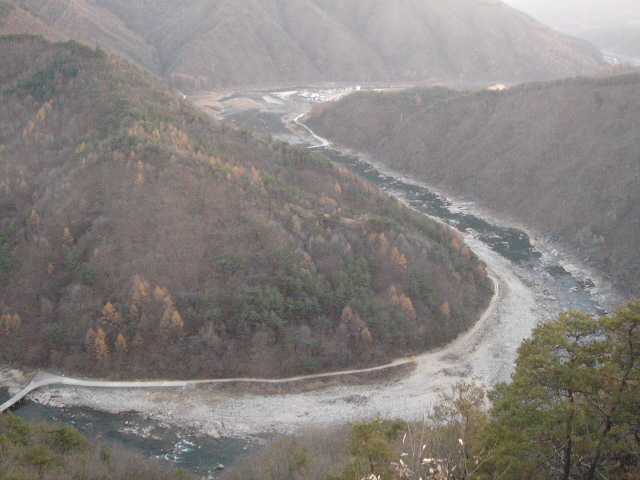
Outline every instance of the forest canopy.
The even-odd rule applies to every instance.
[[[215,122],[146,74],[121,59],[72,42],[54,44],[30,35],[0,38],[3,54],[0,60],[0,269],[0,361],[107,376],[158,377],[282,376],[377,364],[444,344],[475,322],[492,294],[492,285],[484,266],[456,232],[414,212],[321,155],[255,133]]]

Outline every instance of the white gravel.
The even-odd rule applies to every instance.
[[[517,347],[538,322],[549,319],[569,307],[560,304],[537,277],[508,261],[474,238],[467,235],[466,241],[488,266],[488,270],[500,282],[500,295],[492,314],[471,334],[465,335],[444,350],[415,357],[417,368],[403,379],[374,385],[332,386],[308,392],[279,395],[242,394],[202,387],[150,389],[102,389],[67,386],[44,389],[30,396],[36,401],[57,406],[83,406],[114,412],[137,411],[172,425],[193,429],[204,435],[231,437],[244,437],[265,433],[291,433],[307,426],[337,424],[378,416],[389,418],[422,419],[438,399],[439,393],[447,391],[455,382],[473,380],[486,387],[508,380],[513,369]],[[28,378],[16,370],[0,370],[0,385],[8,385],[14,391],[27,383]],[[614,304],[621,300],[592,273],[575,266],[570,268],[594,280],[605,303]],[[547,247],[539,242],[541,248]],[[548,257],[554,256],[543,252]]]
[[[43,404],[85,406],[117,413],[134,410],[173,425],[196,430],[207,436],[243,437],[264,433],[291,433],[305,426],[343,423],[376,416],[389,418],[422,419],[441,393],[458,381],[475,379],[479,383],[486,386],[508,379],[513,367],[516,349],[537,322],[549,317],[549,312],[539,304],[545,296],[518,278],[527,274],[476,240],[469,238],[468,242],[481,259],[489,265],[491,273],[500,281],[500,296],[493,312],[478,330],[443,350],[415,357],[417,368],[406,378],[377,385],[335,386],[304,393],[276,395],[235,394],[204,387],[153,389],[102,389],[65,386],[48,388],[33,394],[31,398]],[[0,373],[0,383],[17,387],[25,384],[25,379],[15,370]]]

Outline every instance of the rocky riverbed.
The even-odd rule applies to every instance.
[[[306,427],[338,424],[378,416],[389,418],[420,419],[428,413],[440,395],[457,382],[474,380],[487,388],[497,382],[508,380],[513,368],[517,347],[537,323],[548,319],[565,308],[531,273],[507,260],[476,239],[468,236],[467,241],[483,261],[500,284],[499,297],[492,311],[479,327],[444,349],[414,357],[415,368],[401,377],[376,383],[367,381],[363,384],[356,378],[341,383],[321,382],[298,391],[285,388],[264,393],[218,385],[191,386],[178,388],[132,389],[111,389],[64,386],[47,388],[31,395],[32,400],[55,406],[83,406],[116,413],[136,411],[165,423],[213,437],[247,437],[267,433],[293,433]],[[0,373],[0,384],[16,389],[28,382],[28,376],[16,370],[5,370]],[[609,294],[604,300],[611,302],[614,298]]]

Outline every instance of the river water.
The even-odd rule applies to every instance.
[[[427,187],[400,175],[386,173],[367,161],[330,148],[316,148],[315,151],[322,153],[335,163],[346,167],[412,208],[431,216],[479,240],[501,255],[524,269],[554,304],[556,309],[564,310],[573,309],[592,314],[602,314],[607,312],[595,295],[595,282],[578,269],[567,269],[563,259],[557,257],[557,253],[551,246],[545,256],[532,244],[528,234],[515,228],[505,227],[496,222],[487,221],[472,213],[473,203],[455,203],[432,191]],[[230,108],[223,118],[240,127],[250,129],[290,143],[305,144],[305,140],[293,134],[284,126],[282,118],[291,110],[291,104],[280,97],[276,91],[264,92],[241,92],[227,98],[247,98],[262,106],[261,110],[253,109],[240,111]]]
[[[473,204],[456,204],[431,191],[426,187],[403,177],[382,172],[370,163],[329,148],[317,149],[334,162],[346,167],[415,209],[438,219],[479,240],[526,271],[542,289],[550,300],[562,310],[573,309],[595,314],[603,313],[604,309],[594,294],[595,283],[583,274],[573,275],[552,255],[545,255],[533,246],[527,234],[516,229],[502,226],[471,214]],[[261,438],[251,442],[231,438],[216,439],[199,435],[195,432],[173,427],[133,412],[118,415],[85,408],[55,408],[31,402],[26,402],[13,411],[17,415],[34,422],[57,421],[71,424],[92,438],[114,443],[140,452],[148,456],[163,459],[198,476],[220,473],[214,469],[220,464],[228,466],[245,458],[259,448]],[[244,110],[231,108],[224,119],[241,127],[257,131],[291,143],[304,144],[303,140],[285,128],[282,118],[289,113],[287,102],[281,102],[269,92],[246,92],[229,98],[248,98],[262,105],[262,109]],[[0,389],[0,403],[9,398],[8,391]]]
[[[255,452],[261,443],[260,438],[253,441],[228,438],[217,439],[200,435],[192,431],[179,429],[133,412],[114,414],[93,409],[76,407],[58,408],[27,401],[12,410],[15,415],[34,423],[49,422],[60,422],[73,425],[94,441],[103,442],[136,451],[149,457],[167,461],[178,468],[182,468],[198,476],[216,475],[222,472],[216,468],[221,464],[227,467]],[[0,390],[0,404],[10,398],[6,388]]]

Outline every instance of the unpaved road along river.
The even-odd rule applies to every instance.
[[[205,473],[219,463],[229,463],[243,455],[247,446],[263,435],[292,432],[307,426],[336,424],[374,416],[422,419],[441,393],[460,380],[474,380],[486,386],[509,378],[518,345],[538,322],[551,318],[561,310],[574,309],[595,313],[607,311],[622,301],[605,281],[559,252],[557,248],[485,214],[476,205],[451,200],[410,179],[379,169],[372,163],[325,146],[322,150],[331,160],[346,166],[409,205],[459,229],[467,242],[484,262],[500,286],[495,306],[481,324],[441,351],[427,353],[414,358],[415,369],[403,377],[378,383],[354,384],[324,384],[322,388],[289,392],[273,390],[261,394],[253,388],[244,393],[237,389],[227,389],[214,384],[152,389],[101,389],[58,385],[31,395],[38,402],[18,410],[27,416],[53,417],[76,423],[81,427],[143,450],[150,455],[162,456],[197,473]],[[290,99],[291,93],[279,95],[275,92],[247,92],[215,101],[217,114],[237,124],[295,143],[319,143],[303,129],[287,130],[283,121],[292,123],[306,107]],[[12,393],[28,381],[19,371],[0,371],[0,384],[10,387]],[[103,432],[99,427],[102,420],[111,426]]]

